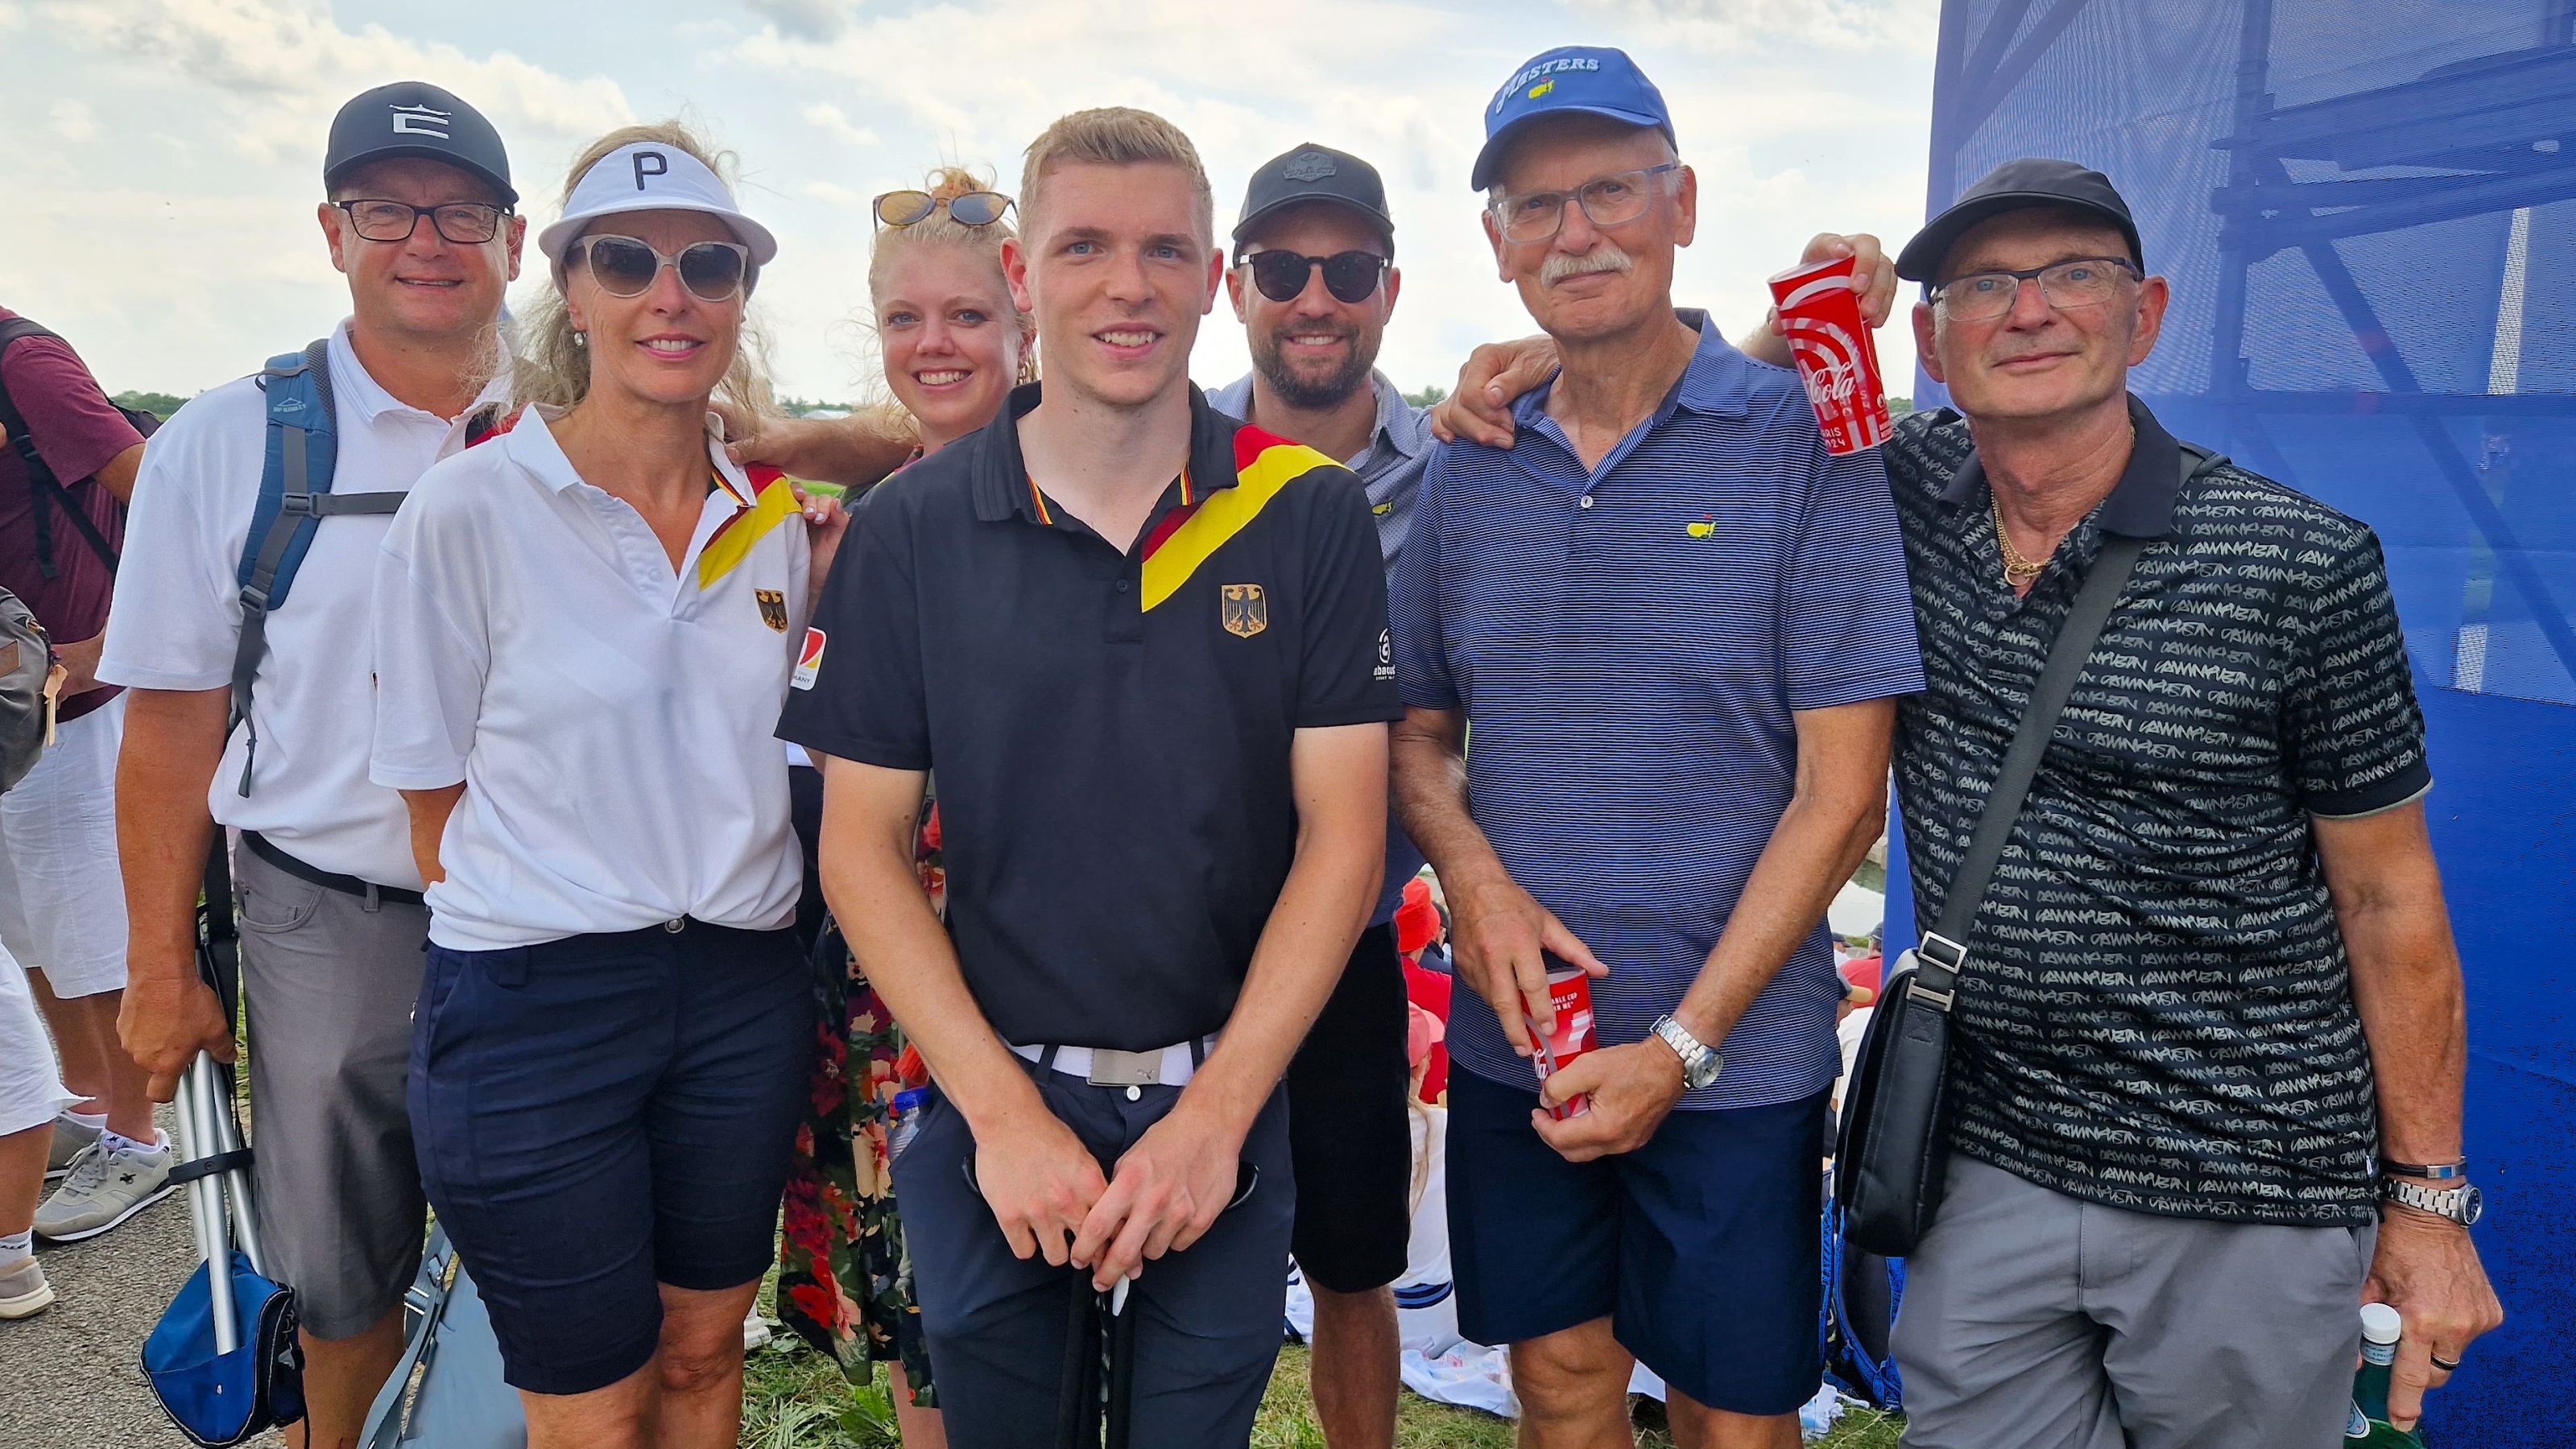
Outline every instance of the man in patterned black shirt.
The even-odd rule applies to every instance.
[[[1906,1384],[1907,1443],[1920,1449],[2329,1445],[2346,1417],[2361,1300],[2390,1301],[2406,1319],[2390,1413],[2403,1426],[2500,1311],[2464,1226],[2476,1211],[2462,1168],[2463,988],[2422,813],[2431,780],[2406,657],[2377,539],[2367,527],[2222,458],[2184,477],[2185,450],[2125,388],[2157,341],[2168,284],[2147,272],[2129,210],[2105,178],[2062,161],[2017,161],[1979,182],[1904,250],[1895,272],[1930,285],[1913,318],[1921,357],[1959,409],[1904,418],[1886,452],[1911,568],[1928,691],[1902,701],[1895,763],[1920,919],[1935,917],[2048,648],[2107,534],[2149,540],[2060,721],[1972,930],[1955,1013],[1953,1161],[1940,1214],[1913,1258],[1893,1346]],[[1855,249],[1874,322],[1894,290],[1875,238],[1823,236],[1809,258]],[[1477,400],[1503,353],[1472,361],[1459,394]],[[1454,407],[1439,422],[1481,438],[1492,419]],[[1785,364],[1786,350],[1766,327],[1746,351]]]

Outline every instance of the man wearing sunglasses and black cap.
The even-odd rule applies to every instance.
[[[369,598],[387,513],[334,515],[318,525],[283,606],[267,616],[247,729],[233,723],[235,655],[245,626],[239,570],[261,493],[270,424],[262,377],[216,387],[184,406],[156,436],[141,466],[99,677],[130,687],[118,789],[120,853],[130,916],[129,975],[121,1037],[164,1101],[198,1049],[231,1059],[232,1031],[194,967],[195,907],[216,830],[236,828],[244,996],[258,1048],[250,1072],[259,1139],[255,1170],[273,1272],[299,1293],[310,1444],[348,1444],[403,1345],[401,1299],[419,1264],[426,1218],[404,1095],[427,917],[400,797],[367,781],[370,743]],[[334,494],[404,493],[433,461],[465,446],[469,416],[506,393],[494,337],[506,285],[518,275],[522,232],[506,154],[494,127],[468,104],[438,87],[410,81],[363,92],[341,108],[330,131],[317,224],[350,293],[352,311],[323,347],[337,436]]]
[[[1382,893],[1332,996],[1289,1067],[1287,1081],[1297,1194],[1293,1250],[1314,1302],[1312,1385],[1321,1426],[1334,1449],[1391,1444],[1395,1425],[1399,1345],[1392,1283],[1405,1271],[1410,1224],[1411,1140],[1407,1107],[1406,1000],[1391,922],[1405,886],[1422,869],[1422,857],[1390,816]],[[1254,358],[1254,372],[1208,395],[1212,408],[1345,462],[1365,485],[1385,565],[1391,572],[1406,534],[1431,440],[1423,416],[1374,365],[1400,286],[1383,182],[1369,162],[1310,143],[1273,158],[1255,173],[1232,237],[1236,257],[1226,287]]]

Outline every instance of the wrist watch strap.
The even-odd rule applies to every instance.
[[[2379,1164],[2379,1172],[2386,1174],[2440,1181],[2453,1181],[2464,1180],[2466,1176],[2465,1168],[2469,1159],[2465,1155],[2446,1162],[2426,1164],[2407,1163],[2383,1158]]]

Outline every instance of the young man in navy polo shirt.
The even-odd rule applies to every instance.
[[[1358,480],[1323,455],[1223,419],[1186,380],[1188,350],[1222,276],[1207,178],[1189,141],[1160,117],[1110,109],[1066,116],[1030,147],[1022,184],[1023,237],[1004,251],[1016,300],[1038,317],[1050,378],[1014,393],[1005,420],[900,474],[865,501],[825,593],[780,733],[826,757],[823,883],[857,957],[926,1058],[940,1090],[894,1169],[950,1437],[960,1445],[1021,1445],[1048,1433],[1059,1405],[1071,1313],[1094,1291],[1133,1278],[1133,1442],[1158,1445],[1244,1444],[1275,1353],[1294,1194],[1280,1076],[1348,958],[1377,892],[1384,843],[1387,722],[1396,716],[1377,542]],[[931,768],[938,776],[949,884],[945,932],[912,873],[912,821]]]
[[[1691,1446],[1795,1446],[1796,1408],[1816,1390],[1820,1130],[1838,1058],[1825,906],[1880,830],[1895,697],[1922,686],[1895,511],[1876,455],[1828,458],[1796,375],[1750,361],[1670,297],[1675,248],[1693,239],[1696,193],[1659,94],[1620,51],[1572,47],[1540,57],[1495,99],[1475,175],[1498,265],[1562,355],[1562,373],[1519,405],[1516,447],[1449,446],[1435,454],[1395,583],[1395,643],[1407,712],[1394,747],[1399,813],[1442,876],[1455,917],[1460,994],[1453,1005],[1449,1200],[1463,1333],[1510,1345],[1526,1443],[1552,1446],[1626,1443],[1625,1388],[1636,1359],[1666,1379],[1676,1439]],[[1598,1049],[1535,1089],[1522,1000],[1548,1025],[1546,972],[1567,962],[1591,970]],[[1580,1095],[1589,1113],[1558,1121],[1540,1108]]]

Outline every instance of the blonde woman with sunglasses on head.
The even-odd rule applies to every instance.
[[[814,1047],[810,978],[790,928],[800,885],[784,758],[772,736],[812,601],[845,519],[833,503],[806,504],[781,480],[761,489],[726,459],[711,404],[758,411],[767,393],[746,336],[745,307],[776,242],[738,207],[705,148],[675,124],[608,134],[573,167],[563,217],[538,237],[556,289],[533,313],[513,377],[526,405],[513,428],[425,473],[386,537],[376,579],[374,781],[403,792],[431,911],[430,950],[416,1017],[408,1096],[427,1193],[488,1302],[509,1381],[522,1392],[532,1446],[732,1446],[740,1417],[743,1320],[764,1270]]]
[[[782,1320],[819,1349],[832,1353],[854,1381],[869,1382],[877,1360],[898,1364],[891,1393],[907,1449],[936,1449],[945,1442],[888,1169],[893,1098],[908,1082],[903,1039],[880,998],[859,973],[836,927],[828,924],[816,961],[826,1032],[807,1121],[789,1183],[778,1304]],[[887,387],[918,437],[915,459],[989,424],[1015,384],[1035,377],[1033,323],[1013,306],[999,261],[1013,202],[961,168],[946,168],[931,176],[928,189],[885,192],[872,204],[878,227],[869,273],[872,323],[880,341]],[[938,904],[943,888],[936,803],[927,807],[915,851],[924,885]],[[844,429],[877,426],[860,422],[806,425]]]

